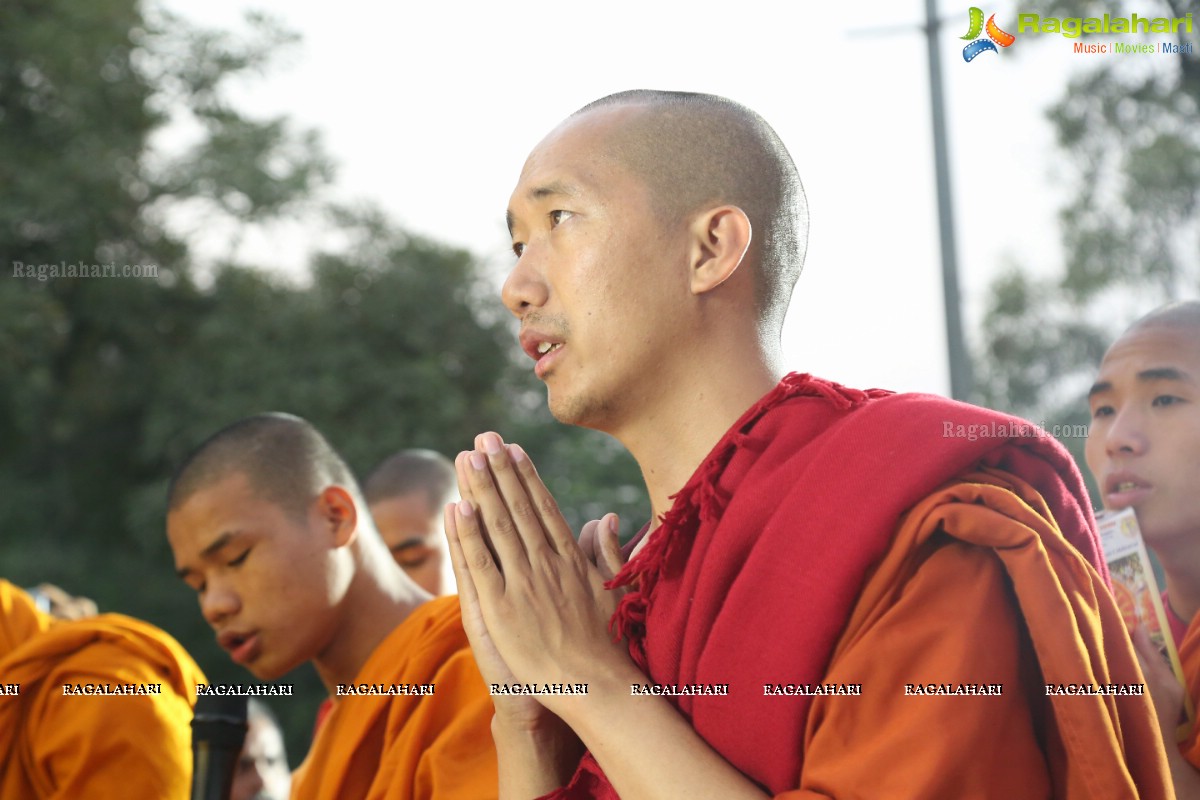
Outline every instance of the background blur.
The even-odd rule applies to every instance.
[[[727,94],[759,111],[787,141],[806,184],[812,215],[812,243],[784,336],[789,366],[854,385],[948,392],[922,3],[819,3],[610,2],[602,6],[394,4],[220,0],[151,4],[130,0],[8,0],[0,5],[0,574],[25,585],[49,581],[166,628],[186,645],[213,680],[248,681],[215,645],[191,593],[174,577],[164,531],[164,484],[178,459],[216,428],[256,410],[283,409],[312,419],[361,474],[401,447],[431,447],[452,455],[489,427],[525,444],[574,523],[617,509],[628,535],[647,513],[637,469],[610,439],[553,423],[497,293],[510,262],[502,212],[526,154],[562,117],[603,94],[640,86]],[[1083,55],[1058,34],[1019,35],[1012,48],[963,61],[968,4],[943,2],[941,35],[963,306],[978,401],[1047,424],[1088,423],[1083,395],[1105,346],[1129,321],[1162,302],[1200,294],[1200,36],[1099,36],[1095,41],[1193,42],[1191,55]],[[1020,11],[1057,16],[1183,16],[1185,2],[998,3],[982,9],[1012,34]],[[303,756],[320,688],[308,669],[291,677],[299,696],[280,704],[293,765]],[[156,265],[155,278],[49,279],[14,277],[16,263]],[[1081,455],[1082,437],[1063,443]]]

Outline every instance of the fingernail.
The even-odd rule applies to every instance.
[[[617,514],[611,514],[608,519],[608,525],[609,529],[614,536],[619,534],[619,520]]]
[[[519,463],[527,458],[526,454],[520,446],[516,444],[509,444],[507,447],[511,458],[514,463]]]
[[[469,457],[470,462],[474,469],[479,470],[485,469],[486,463],[484,456],[477,451],[473,451]]]
[[[465,500],[460,500],[457,506],[459,513],[464,517],[469,517],[473,516],[473,509],[470,503]]]
[[[488,455],[493,456],[502,452],[503,446],[503,442],[497,434],[489,432],[483,435],[482,440],[484,448]]]

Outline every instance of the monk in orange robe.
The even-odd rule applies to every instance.
[[[1183,688],[1153,647],[1145,631],[1133,631],[1155,701],[1177,796],[1184,799],[1200,798],[1200,726],[1195,726],[1185,740],[1178,743],[1176,729],[1187,691],[1197,709],[1200,702],[1200,301],[1187,301],[1159,308],[1136,322],[1106,352],[1089,395],[1092,423],[1086,450],[1087,461],[1100,490],[1104,507],[1110,509],[1134,508],[1147,546],[1157,555],[1166,576],[1164,602],[1173,627],[1187,685]]]
[[[492,703],[471,654],[454,597],[434,600],[396,565],[375,528],[353,475],[327,441],[305,420],[282,414],[263,414],[234,423],[207,440],[180,467],[170,487],[167,530],[180,577],[197,592],[202,613],[233,660],[262,680],[272,680],[311,660],[334,703],[292,785],[292,797],[331,800],[422,798],[481,800],[497,795],[496,757],[490,734]]]
[[[0,796],[8,800],[123,800],[128,797],[184,800],[189,796],[192,764],[190,725],[197,684],[206,681],[201,670],[174,639],[149,624],[115,613],[73,621],[57,620],[38,610],[28,594],[0,579]]]
[[[396,562],[417,585],[435,597],[452,594],[455,590],[441,513],[442,505],[457,495],[454,467],[446,457],[434,451],[422,449],[409,449],[396,452],[374,468],[363,481],[363,492],[377,530]],[[326,699],[317,710],[314,732],[319,731],[332,705],[332,699]]]
[[[587,105],[546,137],[527,160],[507,209],[516,262],[502,292],[558,420],[606,431],[627,446],[645,478],[652,516],[629,554],[618,549],[613,516],[585,525],[577,544],[526,452],[489,431],[456,460],[463,501],[447,509],[447,528],[466,626],[481,670],[491,683],[551,689],[494,696],[502,797],[591,798],[1165,798],[1171,795],[1153,710],[1111,594],[1082,480],[1064,448],[1023,420],[931,396],[857,390],[781,369],[780,329],[804,252],[807,214],[797,172],[781,141],[759,115],[724,98],[673,92],[629,92]],[[586,695],[552,691],[583,683]]]

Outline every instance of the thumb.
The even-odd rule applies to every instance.
[[[596,564],[597,560],[597,531],[600,524],[600,520],[591,520],[582,526],[578,539],[578,543],[580,548],[589,562]]]
[[[596,561],[597,566],[606,581],[612,579],[621,569],[624,565],[626,560],[621,551],[619,536],[619,516],[613,513],[609,513],[604,516],[599,523],[597,532],[599,556]]]
[[[1175,727],[1179,722],[1185,703],[1185,690],[1174,673],[1150,638],[1149,633],[1144,626],[1139,625],[1131,632],[1137,657],[1143,673],[1149,695],[1155,710],[1165,741],[1171,741]]]
[[[1133,628],[1131,635],[1141,668],[1146,677],[1157,683],[1169,680],[1174,682],[1175,678],[1173,671],[1164,662],[1160,652],[1151,639],[1148,631],[1143,625],[1139,624]]]

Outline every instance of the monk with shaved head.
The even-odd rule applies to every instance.
[[[1149,698],[1137,693],[1141,675],[1108,586],[1081,477],[1063,448],[1022,420],[932,396],[856,390],[805,374],[784,374],[780,337],[785,312],[804,257],[809,215],[797,171],[780,138],[758,114],[724,97],[636,90],[607,97],[574,113],[535,148],[522,169],[507,212],[516,260],[502,293],[557,419],[614,435],[638,460],[650,501],[650,520],[623,549],[613,515],[586,524],[576,540],[525,450],[487,431],[455,460],[463,501],[447,507],[447,528],[468,637],[493,695],[502,798],[926,798],[1167,797],[1166,765]]]
[[[291,415],[264,414],[238,421],[209,438],[180,466],[169,490],[167,531],[179,575],[197,593],[202,613],[233,660],[262,680],[274,680],[311,661],[334,703],[293,781],[291,797],[342,800],[357,798],[485,798],[496,796],[495,754],[487,731],[493,709],[463,633],[457,601],[452,598],[433,599],[396,565],[375,528],[353,474],[327,441],[307,422]]]
[[[1165,602],[1188,684],[1183,688],[1159,657],[1144,631],[1133,632],[1155,699],[1178,798],[1200,798],[1200,729],[1196,729],[1182,742],[1177,742],[1176,730],[1186,691],[1200,708],[1200,300],[1165,305],[1135,322],[1107,351],[1089,395],[1092,423],[1086,451],[1087,462],[1100,489],[1103,505],[1109,509],[1134,508],[1146,543],[1161,562],[1166,578]]]
[[[397,564],[420,586],[434,596],[453,594],[455,590],[442,519],[442,509],[447,502],[457,498],[457,485],[453,464],[442,454],[427,449],[407,449],[394,453],[374,468],[364,482],[364,493],[377,528]]]

